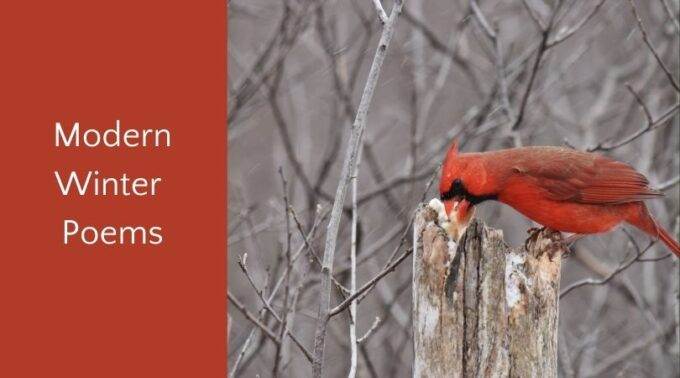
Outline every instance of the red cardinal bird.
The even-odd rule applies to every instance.
[[[630,166],[603,156],[560,147],[526,147],[479,153],[459,153],[455,141],[444,161],[439,189],[447,215],[456,219],[467,219],[469,213],[477,204],[486,200],[497,200],[512,207],[527,217],[544,226],[554,230],[582,234],[603,233],[625,221],[666,244],[680,258],[680,245],[667,231],[657,224],[642,200],[658,197],[664,194],[650,188],[648,180]]]

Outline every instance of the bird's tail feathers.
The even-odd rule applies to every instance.
[[[643,205],[639,213],[627,221],[651,236],[661,240],[679,259],[680,257],[680,243],[671,236],[671,234],[661,226],[656,221],[649,212],[647,208]]]
[[[664,228],[658,226],[658,235],[660,240],[664,242],[673,253],[680,258],[680,243],[673,238]]]

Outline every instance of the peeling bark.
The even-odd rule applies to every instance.
[[[457,244],[450,241],[446,233],[437,223],[437,212],[426,206],[419,208],[414,225],[413,294],[414,328],[414,377],[508,377],[557,377],[557,330],[560,262],[563,249],[559,233],[544,230],[537,234],[521,249],[510,248],[504,241],[502,231],[487,228],[483,223],[473,220]]]

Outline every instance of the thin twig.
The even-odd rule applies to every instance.
[[[680,175],[676,175],[676,176],[666,181],[661,183],[656,186],[656,189],[660,191],[664,191],[676,185],[680,182]]]
[[[358,205],[357,207],[358,176],[358,169],[361,159],[361,149],[359,151],[354,169],[354,173],[351,179],[352,183],[352,209],[351,232],[350,257],[350,296],[356,292],[356,277],[357,233]],[[348,378],[352,378],[356,377],[358,356],[357,351],[356,333],[357,313],[357,304],[355,300],[350,307],[349,331],[350,347],[350,370],[348,374]]]
[[[372,0],[372,2],[376,11],[379,20],[383,25],[388,21],[388,17],[380,1],[381,0]]]
[[[395,260],[397,254],[405,243],[412,225],[415,219],[415,211],[408,224],[404,229],[399,242],[388,259],[382,271],[356,292],[354,296],[351,296],[345,300],[339,305],[335,307],[329,312],[330,316],[336,315],[347,307],[355,297],[358,302],[362,301],[381,279],[396,268],[405,258],[412,253],[412,248],[407,249],[401,256]],[[440,166],[439,165],[424,188],[425,189],[420,199],[420,202],[424,202],[426,196],[436,177]]]
[[[359,289],[355,293],[351,295],[337,306],[333,308],[328,312],[329,316],[333,316],[344,310],[346,308],[357,298],[372,287],[385,276],[391,272],[407,257],[413,252],[413,248],[408,248],[402,255],[370,280]]]
[[[373,323],[367,332],[361,337],[357,340],[356,339],[356,343],[361,344],[363,343],[371,336],[381,323],[381,319],[380,317],[376,317]]]
[[[231,291],[228,291],[228,299],[248,320],[263,331],[263,333],[273,341],[277,345],[281,344],[278,337],[265,325],[256,317],[248,311],[242,303],[232,295]]]
[[[258,293],[261,299],[280,324],[279,339],[282,342],[276,346],[275,361],[272,372],[275,377],[279,375],[279,372],[285,344],[285,337],[287,333],[291,335],[291,339],[298,345],[307,357],[311,360],[311,355],[304,347],[292,334],[287,327],[287,323],[289,307],[290,283],[290,274],[285,276],[284,285],[283,308],[283,314],[280,318],[264,299],[264,297],[261,292]],[[286,268],[289,272],[292,268],[291,249],[291,238],[289,206],[288,194],[288,185],[284,175],[282,167],[279,167],[278,172],[280,176],[282,185],[282,191],[285,219],[285,250],[284,255],[286,262]],[[242,269],[255,289],[257,288],[248,273],[245,265],[245,261],[240,261]]]
[[[522,0],[522,2],[530,17],[537,26],[542,32],[546,30],[546,27],[539,14],[528,4],[528,0]]]
[[[581,287],[589,285],[602,285],[608,282],[618,274],[625,270],[640,259],[640,258],[645,252],[649,250],[654,243],[652,241],[647,247],[640,251],[632,258],[629,261],[621,263],[618,267],[607,276],[603,278],[598,280],[590,278],[581,280],[570,285],[561,292],[559,298],[561,299],[574,290]]]
[[[629,83],[624,84],[628,90],[634,97],[636,101],[640,106],[645,114],[648,125],[649,124],[654,123],[653,118],[649,109],[644,102],[637,92],[635,91]]]
[[[530,94],[542,60],[543,56],[548,49],[548,40],[556,19],[556,17],[564,1],[562,0],[558,0],[547,27],[542,30],[542,37],[536,54],[536,58],[532,67],[527,87],[522,97],[515,121],[510,128],[510,132],[515,132],[520,125],[524,117],[526,105],[527,105]]]
[[[238,261],[238,265],[246,276],[250,284],[256,292],[264,307],[283,328],[283,330],[278,338],[283,344],[283,339],[286,335],[289,335],[293,341],[299,348],[310,362],[312,362],[312,355],[297,337],[292,332],[286,325],[286,316],[285,311],[283,316],[279,315],[271,306],[271,302],[264,297],[264,291],[257,286],[248,270],[246,263],[247,259],[247,254],[244,254],[243,257],[239,257]],[[284,311],[286,310],[286,306],[284,304]],[[273,371],[278,372],[278,368]]]
[[[433,171],[431,170],[426,170],[422,172],[415,175],[411,175],[399,176],[384,182],[379,186],[363,194],[358,198],[357,203],[361,205],[377,196],[381,195],[385,192],[393,189],[398,186],[426,179],[432,175]]]
[[[660,0],[669,18],[673,24],[676,30],[676,33],[680,35],[680,23],[677,17],[671,8],[670,4],[668,4],[667,0]]]
[[[494,33],[492,40],[494,47],[494,51],[497,80],[498,81],[500,100],[503,111],[508,119],[508,123],[511,127],[515,124],[517,117],[511,105],[509,98],[509,94],[504,62],[502,52],[502,43],[500,38],[496,38]],[[521,147],[522,143],[519,133],[511,129],[510,128],[509,133],[513,139],[513,143],[515,147]]]
[[[451,47],[439,40],[435,32],[429,27],[427,23],[417,18],[413,15],[409,13],[408,9],[403,10],[404,19],[420,30],[432,48],[446,56],[453,62],[457,64],[478,95],[484,95],[481,90],[482,86],[479,79],[475,74],[472,65],[463,57],[458,48],[458,43]],[[463,16],[456,26],[456,31],[459,35],[458,41],[462,38],[462,33],[467,25],[472,11],[468,10],[463,12]]]
[[[579,22],[572,27],[567,29],[563,29],[558,32],[556,36],[548,41],[547,46],[549,48],[553,47],[569,38],[573,35],[592,19],[599,10],[604,4],[607,0],[600,0],[587,16],[581,17]]]
[[[649,332],[641,336],[628,345],[616,348],[615,353],[609,354],[601,363],[596,366],[589,372],[588,377],[598,377],[607,372],[610,372],[612,367],[628,358],[638,352],[647,347],[658,339],[674,331],[678,324],[674,323],[655,332]]]
[[[647,124],[639,130],[618,142],[612,144],[606,145],[602,141],[595,146],[588,148],[588,152],[601,151],[609,151],[625,145],[635,140],[646,133],[651,131],[663,125],[672,118],[672,117],[680,108],[680,104],[677,103],[668,109],[656,120],[650,123],[647,119]]]
[[[229,374],[230,378],[234,378],[239,370],[240,364],[244,357],[254,337],[257,328],[253,328],[246,339],[237,358],[232,367],[232,369]],[[327,213],[323,213],[319,210],[311,228],[307,235],[307,238],[312,238],[315,236],[318,226],[325,220]],[[278,280],[272,289],[267,301],[270,302],[274,299],[282,285],[286,275],[290,274],[291,270],[286,269]],[[309,245],[307,244],[301,245],[292,258],[294,263],[302,253]],[[266,312],[264,308],[260,310],[258,320],[262,320]]]
[[[516,131],[522,121],[524,117],[525,110],[531,90],[537,74],[543,55],[546,50],[549,33],[549,29],[542,32],[542,38],[538,49],[536,58],[532,67],[528,84],[526,89],[521,99],[519,110],[517,116],[510,129],[512,131]]]
[[[309,252],[310,260],[317,264],[318,267],[321,268],[322,264],[318,256],[314,247],[309,241],[307,237],[304,233],[303,227],[294,209],[290,207],[290,211],[296,225],[298,231],[303,240],[305,246],[307,251]],[[341,294],[348,294],[350,290],[345,287],[333,276],[331,279],[336,288],[338,289]]]
[[[659,257],[639,259],[638,262],[657,262],[671,257],[675,254],[671,253],[669,253],[667,254]]]
[[[657,62],[668,78],[671,84],[675,89],[676,91],[680,92],[680,86],[671,73],[651,43],[636,6],[633,0],[628,0],[640,31],[644,42],[652,53],[655,58]]]
[[[489,23],[479,7],[475,0],[470,0],[470,6],[476,19],[488,37],[493,41],[496,39],[496,33]]]

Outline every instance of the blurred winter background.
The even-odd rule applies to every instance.
[[[410,238],[401,241],[418,202],[438,196],[436,184],[426,188],[453,137],[459,137],[463,151],[485,151],[521,145],[564,145],[597,152],[631,163],[667,196],[647,203],[662,225],[679,234],[680,121],[678,99],[680,29],[678,0],[578,0],[448,1],[405,0],[368,115],[358,175],[357,287],[362,287],[411,244]],[[229,371],[236,376],[311,376],[311,364],[304,351],[312,352],[320,294],[320,267],[315,257],[323,254],[328,215],[335,193],[353,121],[383,27],[371,0],[233,0],[229,2],[229,293],[234,302],[230,302]],[[657,243],[647,250],[650,239],[625,226],[616,231],[580,240],[563,263],[562,287],[588,277],[606,283],[583,286],[565,295],[560,302],[559,376],[636,376],[675,377],[680,376],[679,261]],[[406,377],[411,375],[411,257],[378,282],[359,303],[357,317],[358,377]],[[324,358],[324,377],[346,376],[350,368],[349,314],[345,311],[330,319]],[[492,227],[503,229],[507,242],[521,246],[531,223],[510,208],[491,201],[480,206],[477,216]],[[331,307],[341,302],[349,286],[350,198],[348,194],[335,255]],[[394,3],[382,1],[388,16]],[[245,271],[238,265],[246,253]],[[272,332],[267,336],[254,320]],[[282,332],[280,319],[291,333]]]

